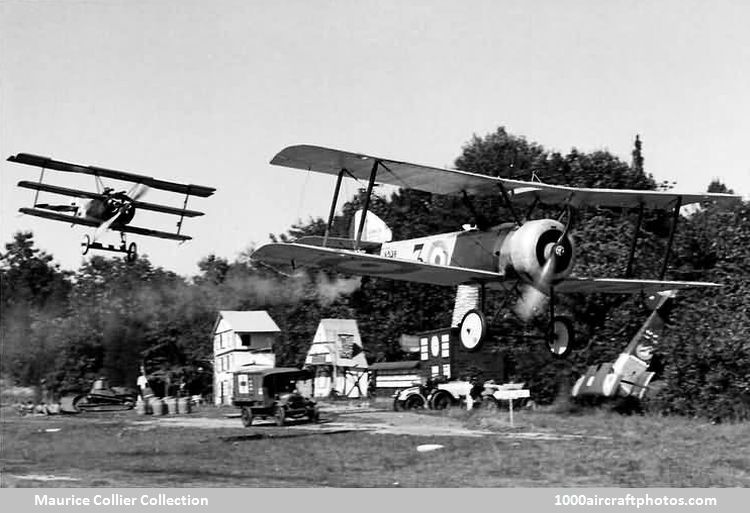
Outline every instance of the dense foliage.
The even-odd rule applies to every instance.
[[[404,359],[398,343],[399,335],[449,326],[455,293],[454,289],[372,278],[334,276],[322,272],[281,274],[250,261],[251,248],[233,262],[210,254],[199,263],[200,274],[188,279],[153,265],[143,257],[133,264],[94,255],[74,273],[61,271],[48,255],[35,248],[31,233],[17,233],[0,258],[1,296],[2,376],[23,385],[38,385],[43,381],[58,393],[87,388],[94,377],[104,373],[114,384],[132,384],[144,362],[152,375],[161,375],[167,389],[180,379],[196,392],[210,386],[212,330],[219,309],[268,309],[284,333],[276,351],[282,364],[300,365],[321,317],[356,317],[370,362]],[[709,204],[682,218],[667,278],[710,280],[725,285],[715,292],[696,291],[678,295],[672,325],[658,349],[662,369],[660,391],[651,394],[651,405],[661,412],[743,420],[750,415],[750,204],[739,201],[728,209]],[[588,365],[614,359],[649,313],[642,298],[598,295],[564,297],[561,307],[574,317],[577,331],[589,346],[564,362],[554,361],[539,343],[505,337],[492,340],[489,346],[504,352],[510,373],[529,384],[542,403],[554,400]],[[605,151],[557,153],[500,129],[467,142],[456,162],[457,168],[490,175],[586,187],[657,189],[657,184],[643,169],[639,147],[632,167]],[[474,212],[459,198],[435,196],[411,190],[399,190],[388,198],[376,197],[370,207],[393,229],[395,240],[455,230],[468,221],[490,226],[513,218],[498,194],[474,199]],[[614,209],[591,209],[577,212],[575,237],[579,256],[574,273],[591,276],[623,276],[636,213]],[[669,230],[670,214],[647,211],[638,248],[635,276],[657,278]],[[325,221],[312,219],[272,238],[287,241],[303,235],[323,235]],[[333,236],[347,236],[353,214],[362,203],[358,196],[345,204],[333,227]],[[539,209],[535,216],[559,214],[559,209]],[[710,191],[726,192],[724,184],[711,183]]]

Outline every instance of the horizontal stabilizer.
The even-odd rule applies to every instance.
[[[84,174],[142,184],[152,188],[196,196],[205,197],[211,196],[215,192],[215,188],[208,187],[191,184],[183,184],[161,180],[148,176],[93,166],[86,166],[53,160],[47,157],[39,156],[26,153],[19,153],[18,155],[12,156],[7,159],[9,161],[47,169]]]

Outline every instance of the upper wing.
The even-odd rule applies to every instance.
[[[330,269],[345,274],[372,276],[439,285],[454,285],[473,282],[498,282],[503,280],[503,276],[499,273],[448,266],[444,266],[389,258],[350,251],[327,248],[294,243],[271,243],[263,246],[254,252],[252,258],[268,264],[283,264],[297,266],[310,266]]]
[[[522,203],[530,203],[536,200],[546,204],[558,204],[569,203],[573,206],[595,206],[632,208],[641,206],[652,209],[668,209],[674,207],[679,198],[681,206],[704,201],[715,201],[721,203],[741,198],[730,194],[706,193],[679,193],[644,190],[610,189],[580,188],[534,183],[528,183],[527,187],[517,188],[511,191],[510,196],[514,201]]]
[[[79,173],[143,184],[152,188],[203,197],[207,197],[215,193],[215,188],[189,184],[182,184],[160,180],[147,176],[93,166],[86,166],[59,161],[46,157],[23,153],[7,158],[8,161],[54,170]]]
[[[335,175],[344,169],[352,176],[363,181],[367,181],[376,162],[384,168],[378,171],[376,179],[378,183],[419,190],[437,194],[497,194],[502,185],[516,201],[532,203],[535,199],[545,203],[560,204],[570,202],[573,206],[637,207],[642,204],[647,208],[667,208],[673,206],[679,197],[682,205],[706,200],[721,201],[734,200],[740,196],[725,194],[683,194],[667,192],[615,189],[576,188],[500,178],[457,170],[443,169],[310,145],[298,145],[285,148],[271,160],[271,164]]]
[[[404,188],[414,189],[437,194],[457,194],[462,192],[487,194],[497,192],[498,178],[461,171],[436,168],[321,147],[308,145],[298,145],[285,148],[271,160],[271,164],[335,175],[344,169],[352,176],[365,182],[369,179],[374,164],[379,161],[384,168],[378,171],[376,182]],[[518,182],[519,186],[528,184],[524,182]]]
[[[604,293],[627,294],[643,293],[648,294],[669,290],[681,289],[695,287],[720,287],[720,284],[705,282],[672,281],[654,280],[626,279],[594,278],[578,278],[570,277],[554,287],[555,291],[563,293]]]
[[[25,214],[57,221],[81,225],[98,228],[103,223],[83,217],[68,215],[50,211],[31,208],[22,208],[18,210]],[[116,231],[181,241],[191,240],[192,237],[184,235],[131,226],[113,228]]]

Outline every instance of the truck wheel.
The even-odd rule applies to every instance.
[[[404,403],[404,409],[408,410],[417,409],[424,409],[425,405],[425,401],[423,397],[417,394],[413,394],[406,399]]]
[[[453,401],[449,393],[445,392],[439,392],[433,396],[432,401],[431,399],[432,408],[436,410],[442,410],[447,408],[453,405]]]
[[[285,424],[285,420],[286,414],[284,407],[280,406],[279,405],[276,409],[275,415],[276,423],[278,426],[282,426]]]
[[[253,419],[252,411],[247,407],[242,407],[241,412],[241,419],[244,427],[249,427],[252,425]]]

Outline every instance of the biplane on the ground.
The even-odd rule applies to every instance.
[[[41,168],[38,182],[20,181],[18,187],[36,190],[33,207],[18,209],[21,213],[52,220],[96,228],[93,236],[84,235],[81,252],[85,255],[91,249],[125,253],[128,261],[134,261],[137,257],[137,245],[133,242],[127,245],[125,233],[175,240],[183,242],[192,238],[181,233],[183,218],[201,216],[202,212],[186,209],[189,196],[208,197],[215,192],[215,188],[165,181],[147,176],[93,166],[86,166],[59,161],[45,157],[24,153],[20,153],[6,160]],[[97,192],[84,191],[47,184],[43,182],[45,169],[91,175],[95,177]],[[175,233],[128,225],[139,209],[180,216]],[[158,189],[185,195],[182,208],[144,202],[139,200],[149,188]],[[83,204],[76,201],[69,204],[58,204],[42,203],[38,201],[40,191],[86,200]],[[103,185],[101,178],[106,178],[135,183],[129,191],[119,191]],[[120,246],[105,245],[98,241],[99,237],[109,230],[120,232]]]
[[[713,283],[664,280],[680,209],[684,205],[704,201],[724,201],[737,198],[727,194],[685,194],[657,191],[578,188],[494,177],[461,171],[436,168],[316,146],[299,145],[285,148],[272,159],[271,164],[337,176],[326,232],[323,237],[304,237],[292,243],[271,243],[258,248],[252,258],[267,265],[285,264],[325,268],[346,274],[364,275],[448,286],[474,284],[479,290],[478,307],[467,312],[459,324],[461,342],[470,350],[478,349],[486,336],[485,293],[488,288],[505,292],[504,307],[513,297],[529,307],[522,321],[529,323],[545,309],[549,319],[540,326],[541,335],[554,355],[563,357],[576,347],[571,319],[555,313],[556,293],[587,293],[644,294],[690,287],[716,287]],[[392,242],[387,229],[368,209],[373,188],[376,183],[440,194],[461,196],[474,213],[471,201],[473,195],[500,194],[514,221],[493,227],[483,227]],[[575,208],[589,206],[637,208],[638,217],[631,244],[624,278],[591,278],[571,276],[575,258],[575,247],[571,234]],[[645,209],[672,209],[672,225],[658,280],[633,279],[632,272],[636,246]],[[352,239],[329,237],[342,181],[345,176],[367,182],[362,215],[357,218],[357,227]],[[560,219],[531,219],[538,204],[562,205]],[[380,236],[371,238],[372,227]],[[525,211],[523,218],[518,210],[522,205]],[[546,300],[549,308],[541,308]]]

